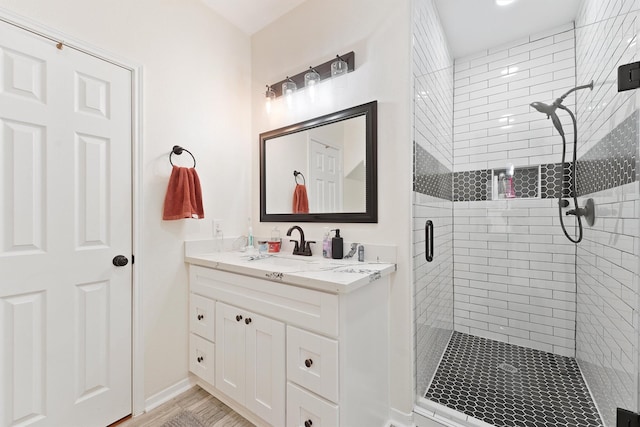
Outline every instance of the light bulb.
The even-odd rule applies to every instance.
[[[272,88],[268,85],[267,84],[267,89],[265,93],[265,106],[268,114],[269,113],[271,112],[272,101],[276,99],[276,95]]]
[[[304,75],[305,87],[313,86],[319,83],[320,81],[320,76],[318,72],[312,67],[310,67],[309,71]]]
[[[331,71],[332,77],[338,76],[339,75],[346,74],[348,71],[348,65],[338,54],[337,56],[337,60],[331,63]]]
[[[296,84],[288,75],[285,81],[282,85],[282,91],[283,95],[291,97],[290,96],[297,90],[297,86]]]

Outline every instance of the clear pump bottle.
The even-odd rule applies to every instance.
[[[332,250],[332,245],[329,228],[325,226],[324,231],[323,242],[322,246],[323,250],[323,257],[326,258],[330,258],[332,257],[331,248]]]

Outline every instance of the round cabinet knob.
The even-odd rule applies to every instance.
[[[252,322],[252,319],[250,318],[246,318],[245,320],[245,324],[248,325]]]
[[[202,320],[204,317],[205,316],[201,314],[200,313],[197,317],[198,320]]]
[[[309,368],[311,367],[313,363],[312,359],[306,359],[305,362],[304,361],[306,367]]]
[[[312,420],[307,420],[304,422],[304,426],[307,427],[311,427],[313,424]]]
[[[241,315],[237,315],[236,317],[236,321],[240,322],[241,321],[243,317]]]
[[[127,265],[128,263],[128,259],[126,256],[122,255],[118,255],[114,257],[112,261],[113,265],[117,267],[122,267]]]

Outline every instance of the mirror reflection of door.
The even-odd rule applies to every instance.
[[[332,145],[310,137],[309,142],[310,159],[309,172],[310,177],[308,190],[309,194],[309,206],[311,212],[325,212],[330,213],[342,211],[342,149]]]

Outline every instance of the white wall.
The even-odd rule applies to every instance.
[[[586,227],[584,241],[578,246],[577,259],[578,308],[577,315],[577,360],[607,427],[615,426],[616,406],[638,412],[638,298],[640,242],[640,190],[636,174],[635,181],[582,195],[579,205],[583,206],[587,198],[595,198],[597,218],[593,227]],[[600,147],[600,167],[593,171],[599,181],[614,177],[616,181],[624,181],[613,165],[625,162],[621,158],[626,152],[625,148],[634,147],[637,161],[638,143],[638,90],[617,93],[617,69],[620,65],[639,61],[638,24],[640,1],[600,0],[585,0],[580,8],[576,22],[576,58],[578,82],[582,84],[594,79],[594,91],[583,91],[578,95],[579,145],[579,162],[593,148]],[[611,133],[614,138],[606,140]]]
[[[188,237],[211,235],[211,218],[223,218],[225,232],[238,234],[245,229],[249,206],[250,155],[254,140],[250,132],[249,96],[250,66],[250,43],[248,38],[197,0],[141,0],[131,1],[91,0],[0,0],[0,6],[95,46],[142,65],[144,74],[143,163],[144,216],[143,223],[143,275],[145,366],[145,397],[151,396],[188,376],[187,353],[187,269],[183,261],[183,240]],[[182,145],[193,153],[198,161],[197,169],[202,183],[206,220],[161,221],[163,201],[170,170],[168,155],[173,144]]]
[[[257,136],[261,132],[374,100],[378,100],[378,190],[379,222],[375,224],[339,224],[345,239],[362,242],[395,244],[398,248],[398,271],[393,275],[391,294],[391,404],[397,411],[409,415],[413,401],[411,368],[413,361],[411,334],[410,208],[411,179],[410,99],[409,84],[410,71],[409,60],[411,47],[409,2],[393,0],[328,0],[306,2],[252,37],[253,121],[252,130],[253,146],[252,207],[255,235],[268,236],[272,223],[259,223],[259,156]],[[356,53],[356,70],[350,74],[320,84],[318,98],[312,105],[303,90],[295,94],[294,107],[289,110],[281,98],[276,101],[270,115],[266,113],[264,103],[264,86],[274,82],[352,50]],[[304,223],[305,236],[321,242],[324,223]],[[286,223],[280,228],[285,229],[293,224]]]

